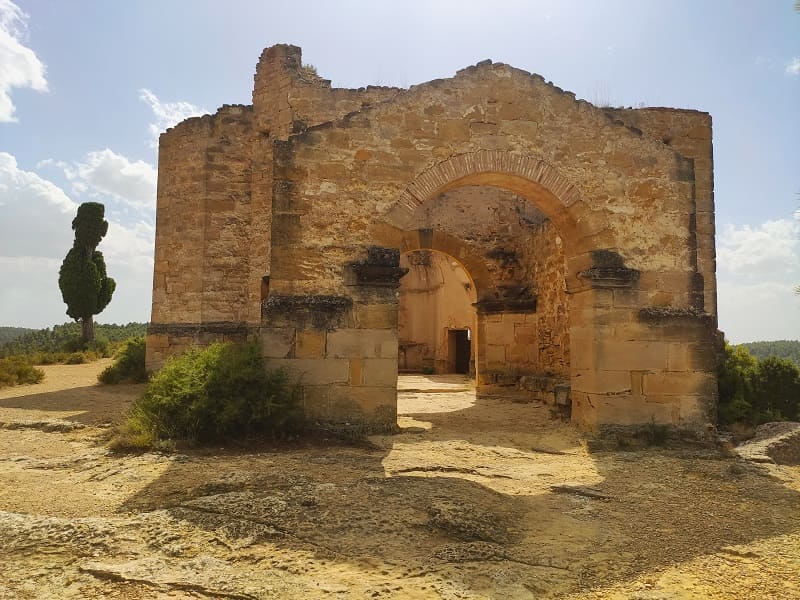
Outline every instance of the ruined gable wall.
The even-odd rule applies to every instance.
[[[624,122],[643,131],[645,135],[661,141],[681,154],[693,160],[696,204],[695,224],[697,251],[697,268],[702,277],[702,306],[707,313],[716,316],[717,310],[714,201],[713,188],[714,184],[713,175],[712,118],[708,113],[691,110],[683,110],[667,108],[641,108],[637,109],[606,109],[607,113]]]
[[[322,78],[303,66],[301,49],[295,46],[280,44],[264,50],[257,65],[253,95],[253,105],[258,117],[258,126],[263,131],[268,131],[273,139],[281,140],[308,127],[335,120],[355,111],[390,99],[401,91],[397,88],[374,86],[356,89],[332,88],[330,81]]]
[[[243,334],[258,323],[262,277],[270,275],[271,298],[277,301],[265,318],[262,339],[274,357],[310,373],[303,397],[309,413],[348,419],[354,410],[381,416],[367,421],[393,426],[396,401],[396,295],[391,288],[358,283],[359,274],[390,272],[389,254],[367,249],[379,239],[380,226],[421,238],[420,232],[403,232],[402,201],[428,202],[458,172],[462,183],[505,186],[543,208],[562,235],[570,306],[571,374],[574,412],[583,423],[700,422],[710,414],[715,385],[706,318],[698,320],[698,285],[711,318],[708,281],[713,281],[713,248],[713,233],[703,233],[696,196],[705,190],[696,165],[704,143],[692,160],[688,142],[678,153],[657,135],[656,118],[642,112],[639,126],[587,104],[531,75],[505,65],[483,63],[460,72],[456,78],[431,82],[405,91],[376,89],[336,91],[310,73],[299,73],[299,49],[282,45],[266,51],[257,74],[250,132],[244,136],[246,118],[226,132],[206,118],[183,124],[185,136],[174,134],[175,152],[165,151],[164,180],[159,182],[159,227],[168,239],[157,232],[153,330],[148,341],[148,365],[155,354],[191,338],[199,341]],[[232,268],[236,299],[225,301],[224,278],[205,280],[208,270]],[[209,193],[215,155],[234,166],[217,180],[233,182]],[[163,340],[158,327],[181,324],[172,318],[189,319],[189,328]],[[471,255],[472,268],[492,279],[488,266]],[[458,240],[439,238],[442,243],[457,250],[465,248]],[[640,278],[615,279],[614,273],[630,274],[639,271]],[[486,176],[472,177],[474,164],[480,164]],[[518,178],[508,176],[520,163],[526,165]],[[242,318],[241,281],[248,297]],[[514,329],[523,322],[506,310]],[[238,245],[247,223],[249,241]],[[238,197],[225,200],[223,187]],[[210,317],[245,320],[210,322]],[[699,268],[706,281],[693,276]]]
[[[586,211],[585,232],[604,236],[604,246],[618,249],[631,266],[645,271],[684,272],[692,270],[689,222],[693,209],[693,180],[686,161],[659,142],[638,135],[612,122],[597,109],[554,90],[544,82],[501,64],[470,69],[456,79],[429,83],[397,96],[392,102],[381,104],[330,126],[317,127],[289,142],[283,161],[296,167],[287,180],[286,204],[293,208],[275,211],[275,217],[291,223],[287,229],[279,225],[272,230],[304,232],[304,257],[281,256],[289,273],[321,273],[321,278],[288,277],[287,288],[310,291],[320,284],[331,293],[342,290],[328,265],[360,258],[350,250],[357,243],[368,244],[374,215],[388,212],[410,181],[446,158],[483,149],[497,149],[543,158],[577,186],[586,201],[574,211]],[[329,207],[352,216],[347,220],[335,220]],[[678,305],[687,302],[688,288],[672,299]]]

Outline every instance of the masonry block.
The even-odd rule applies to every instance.
[[[262,328],[261,333],[262,356],[265,358],[288,358],[292,356],[294,350],[295,334],[295,328]]]
[[[665,372],[660,373],[650,373],[643,376],[643,391],[646,396],[672,395],[676,396],[687,395],[697,395],[710,397],[716,394],[716,378],[714,374],[706,372]]]
[[[334,359],[330,358],[318,359],[304,358],[306,359],[267,359],[265,363],[267,368],[276,369],[284,368],[294,375],[298,377],[300,385],[319,385],[349,382],[350,368],[348,359]]]
[[[397,335],[393,330],[379,329],[341,329],[327,333],[327,356],[333,358],[349,357],[366,358],[391,358],[397,356]]]
[[[397,329],[397,306],[392,304],[356,304],[354,307],[354,313],[355,325],[357,328],[370,329]]]
[[[613,339],[601,339],[596,342],[596,369],[601,370],[615,371],[626,370],[661,370],[667,367],[668,343],[653,341],[620,341]]]
[[[589,370],[573,370],[571,385],[573,390],[593,394],[608,394],[631,393],[632,389],[632,377],[630,371],[611,371]]]
[[[298,330],[296,334],[295,343],[295,358],[321,358],[325,356],[326,333],[324,330]]]
[[[369,386],[396,387],[398,374],[398,366],[396,358],[380,359],[363,359],[364,384]]]

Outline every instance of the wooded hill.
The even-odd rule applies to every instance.
[[[781,340],[777,341],[760,341],[741,344],[752,356],[759,360],[772,356],[779,358],[790,360],[800,367],[800,340]]]
[[[58,352],[63,350],[66,343],[81,336],[81,325],[76,322],[70,322],[48,328],[36,330],[23,330],[22,334],[10,340],[0,344],[0,358],[16,354],[30,354],[38,352]],[[123,341],[133,337],[146,335],[147,323],[129,323],[124,325],[95,323],[95,334],[97,339],[113,343]],[[20,328],[5,327],[1,330],[11,330]]]
[[[0,345],[18,338],[24,334],[35,330],[29,328],[11,327],[6,327],[0,326]]]

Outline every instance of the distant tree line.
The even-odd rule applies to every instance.
[[[791,360],[772,355],[759,360],[749,352],[745,344],[734,346],[725,343],[725,359],[719,371],[719,419],[721,424],[732,424],[737,423],[755,426],[765,422],[787,420],[800,420],[800,367]]]
[[[34,330],[30,328],[12,327],[0,327],[0,345],[18,338],[26,333]]]
[[[760,341],[741,344],[752,356],[761,361],[769,356],[790,360],[800,367],[800,340],[780,340],[778,341]]]
[[[51,328],[35,330],[29,330],[16,338],[0,344],[0,358],[13,355],[28,355],[36,353],[52,353],[75,349],[71,348],[82,336],[82,324],[75,322],[69,322],[61,325],[55,325]],[[123,325],[111,324],[95,324],[95,330],[97,338],[112,344],[120,343],[131,338],[146,335],[147,324],[134,322]]]

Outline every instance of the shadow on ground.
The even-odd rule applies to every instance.
[[[350,590],[380,583],[389,593],[398,585],[411,596],[432,592],[446,596],[477,594],[548,597],[593,590],[719,552],[737,555],[732,547],[797,532],[800,528],[800,496],[755,466],[722,457],[713,449],[658,450],[588,454],[581,439],[570,426],[550,420],[546,407],[511,402],[498,397],[478,398],[469,390],[453,389],[432,395],[411,386],[400,402],[402,435],[372,438],[375,447],[314,446],[250,453],[199,454],[184,456],[124,503],[121,511],[135,513],[167,508],[172,518],[215,537],[222,555],[235,550],[240,560],[265,570],[284,569],[296,579],[297,591],[314,581],[335,581]]]
[[[57,415],[62,419],[86,425],[94,425],[120,422],[134,399],[144,391],[145,385],[122,384],[111,386],[103,386],[98,384],[56,391],[9,397],[0,399],[0,409],[11,409],[3,412],[8,417],[20,419],[36,419],[46,414],[52,417]]]

